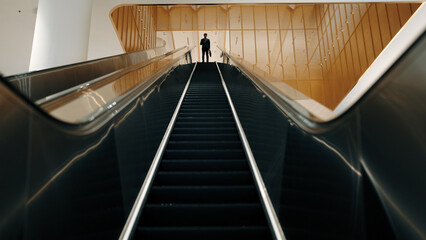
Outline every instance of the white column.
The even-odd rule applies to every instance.
[[[39,0],[35,30],[29,70],[31,71],[49,68],[83,61],[87,60],[90,27],[92,8],[92,0]]]

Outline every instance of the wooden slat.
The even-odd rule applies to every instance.
[[[380,28],[382,39],[382,44],[384,48],[387,44],[388,44],[391,39],[391,35],[390,28],[388,20],[388,16],[385,4],[377,4],[376,7],[377,7],[378,19],[380,19],[379,24],[380,24]]]
[[[411,16],[412,15],[411,10],[410,4],[408,3],[399,3],[401,4],[397,4],[398,9],[399,13],[401,26],[403,26]]]
[[[376,4],[372,4],[368,12],[369,16],[371,31],[373,41],[374,51],[374,56],[375,58],[379,55],[383,48],[382,43],[382,38],[379,24],[376,7]]]
[[[362,25],[358,25],[358,26],[355,32],[358,49],[359,59],[360,57],[361,74],[366,70],[368,66],[367,62],[367,58],[365,50],[365,45],[362,30]]]
[[[410,5],[412,13],[413,13],[420,7],[421,3],[411,3]]]
[[[365,14],[362,20],[362,26],[361,26],[363,31],[364,37],[365,51],[367,55],[367,68],[370,64],[371,65],[375,58],[375,55],[372,36],[371,31],[369,17],[368,13],[366,14]]]
[[[386,4],[386,6],[388,14],[388,18],[391,31],[391,38],[396,35],[396,34],[399,30],[401,27],[400,19],[397,7],[397,5],[392,3],[393,4]]]

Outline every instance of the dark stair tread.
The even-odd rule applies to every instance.
[[[158,171],[215,171],[226,170],[230,171],[234,170],[245,170],[249,169],[249,167],[246,159],[210,159],[206,160],[194,159],[172,159],[168,160],[162,160],[161,164]]]
[[[147,203],[254,203],[259,202],[259,200],[255,187],[251,185],[238,185],[234,186],[230,185],[223,186],[153,186],[150,191],[148,201]]]
[[[213,159],[218,158],[227,159],[244,158],[245,154],[243,149],[167,149],[163,155],[163,159]]]
[[[218,117],[222,116],[223,117],[232,117],[232,112],[230,111],[228,112],[198,112],[184,113],[180,112],[178,115],[178,117]]]
[[[211,141],[216,140],[229,140],[227,141],[234,140],[240,140],[239,136],[237,132],[233,133],[196,133],[192,134],[184,133],[176,134],[178,133],[172,133],[170,137],[170,140],[174,141],[178,141],[180,140],[184,141],[193,140],[203,140],[203,141],[207,140]]]
[[[169,141],[169,142],[167,146],[168,149],[241,149],[242,145],[240,141]]]
[[[165,239],[174,239],[197,240],[203,239],[204,240],[217,240],[219,239],[224,240],[247,239],[247,240],[254,239],[272,239],[269,228],[266,226],[211,226],[207,227],[203,226],[189,226],[185,227],[165,226],[159,227],[138,227],[137,232],[135,235],[134,239],[150,239],[154,240]]]
[[[141,225],[150,226],[168,225],[181,226],[191,226],[196,225],[201,226],[216,225],[235,226],[264,225],[268,224],[264,216],[263,209],[260,203],[226,203],[224,204],[146,204],[143,210],[141,218]]]
[[[175,127],[182,128],[188,128],[186,127],[195,128],[208,128],[229,127],[233,127],[235,126],[235,122],[231,121],[225,122],[224,121],[218,122],[182,122],[180,121],[175,123]]]
[[[201,185],[248,185],[253,183],[251,172],[247,171],[231,171],[223,172],[225,171],[211,172],[204,171],[192,172],[163,172],[159,171],[154,181],[154,185],[194,185],[192,186]]]

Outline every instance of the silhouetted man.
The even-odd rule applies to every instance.
[[[210,41],[207,37],[207,33],[204,33],[204,38],[200,40],[200,45],[202,45],[202,62],[204,62],[204,55],[206,55],[206,59],[208,63],[209,61],[209,57],[210,45]]]

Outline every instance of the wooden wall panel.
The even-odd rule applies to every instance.
[[[255,29],[259,30],[262,29],[268,29],[266,22],[267,18],[266,17],[266,7],[264,6],[254,6],[252,11],[254,22],[255,26],[254,24]]]
[[[192,30],[194,29],[193,24],[194,17],[193,16],[193,9],[188,7],[182,7],[181,10],[181,14],[180,21],[181,19],[180,27],[181,25],[181,30],[187,31]]]
[[[412,13],[413,13],[420,7],[421,3],[411,3],[410,5]]]
[[[373,42],[374,50],[374,57],[376,58],[380,53],[383,48],[382,41],[382,37],[380,33],[381,32],[380,29],[378,17],[377,13],[376,4],[372,4],[368,13],[369,15],[369,19],[371,30]]]
[[[155,7],[149,6],[126,5],[113,9],[110,14],[110,17],[124,51],[129,52],[138,51],[156,47],[156,33],[157,29],[156,27],[157,23],[156,18],[158,11]],[[164,28],[164,22],[160,21],[163,28]],[[162,9],[159,14],[163,14]]]
[[[400,19],[401,26],[403,26],[411,16],[412,14],[410,4],[398,4],[397,6],[398,8]]]
[[[287,6],[278,6],[279,20],[279,28],[282,29],[291,29],[291,9]]]
[[[391,35],[392,37],[398,32],[401,27],[400,19],[398,11],[397,4],[386,4],[386,8],[387,8],[389,24],[391,29]]]
[[[386,7],[386,4],[376,4],[377,14],[379,20],[381,37],[382,39],[382,45],[385,46],[388,44],[391,39],[391,33],[389,24],[388,19],[388,15]]]
[[[279,12],[278,7],[274,6],[266,6],[265,8],[266,13],[266,17],[267,29],[280,29],[279,23],[280,25],[279,16]]]
[[[241,7],[232,7],[228,9],[229,22],[230,26],[230,30],[240,30],[242,26],[241,19]]]
[[[205,18],[205,9],[203,8],[199,9],[198,8],[197,13],[198,23],[197,24],[199,29],[206,29]],[[179,29],[170,29],[172,32],[172,30],[175,31],[179,31]]]
[[[244,46],[248,46],[247,47],[243,47],[243,56],[245,60],[253,64],[256,64],[256,47],[255,34],[253,30],[245,30],[241,32],[243,33],[242,37],[244,42]]]
[[[217,7],[218,25],[218,29],[222,30],[226,30],[228,29],[227,25],[228,21],[228,16],[224,9],[220,7]]]
[[[318,12],[322,15],[317,29],[321,32],[325,30],[325,34],[318,34],[320,51],[326,55],[320,59],[323,66],[323,75],[326,107],[333,109],[352,88],[361,76],[373,62],[383,49],[411,16],[414,11],[412,4],[406,3],[377,3],[373,4],[361,3],[354,4],[331,4],[320,7]]]
[[[231,53],[237,56],[243,57],[243,52],[242,50],[243,46],[241,42],[242,42],[242,31],[231,30],[230,33],[230,49],[229,49]]]
[[[270,67],[269,69],[270,63],[269,65],[270,62],[269,57],[270,59],[269,49],[268,32],[265,30],[257,30],[255,31],[256,41],[256,62],[260,68],[270,73]]]
[[[184,5],[172,6],[122,6],[111,12],[111,18],[124,49],[128,52],[155,47],[156,31],[172,32],[176,39],[172,42],[186,40],[182,32],[192,35],[191,39],[197,39],[206,30],[216,43],[228,48],[231,53],[240,57],[252,64],[254,70],[271,74],[278,81],[283,81],[330,108],[334,108],[352,87],[417,8],[420,4],[404,3],[349,3],[347,4],[334,4],[258,5],[225,5],[221,6],[211,5],[189,6]]]
[[[218,7],[211,7],[209,8],[204,8],[204,17],[205,25],[204,30],[218,30],[218,19],[217,17]]]
[[[254,22],[253,7],[247,6],[243,6],[242,8],[241,6],[242,18],[242,29],[251,30],[255,29],[254,28]]]
[[[361,28],[363,32],[364,37],[365,49],[367,56],[367,64],[368,66],[371,65],[375,58],[375,53],[373,45],[373,41],[371,31],[370,25],[371,26],[369,18],[369,15],[366,15],[362,20],[361,24],[362,24]]]
[[[292,25],[292,29],[299,30],[304,29],[303,9],[303,8],[304,7],[296,7],[292,12],[291,17]]]
[[[296,80],[296,71],[295,66],[293,38],[293,31],[289,30],[281,30],[281,34],[283,41],[283,43],[281,51],[283,56],[284,61],[283,63],[284,69],[284,73],[283,80]]]
[[[281,42],[280,31],[278,30],[269,30],[268,33],[269,59],[270,57],[269,63],[269,67],[272,75],[277,78],[280,79],[282,76],[282,67],[281,46]]]
[[[157,17],[158,15],[157,22],[157,31],[168,31],[169,29],[169,14],[167,10],[164,9],[166,8],[161,7],[157,7]]]

